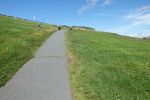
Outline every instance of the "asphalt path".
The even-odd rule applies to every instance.
[[[16,74],[5,86],[0,89],[0,100],[72,100],[71,95],[69,83],[68,72],[66,58],[66,53],[64,35],[64,31],[57,31],[43,44],[35,54],[35,56],[22,67]]]

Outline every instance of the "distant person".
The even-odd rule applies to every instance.
[[[61,27],[57,27],[58,30],[61,30]]]
[[[40,29],[42,24],[42,23],[41,22],[38,26]]]
[[[72,28],[69,28],[70,31],[72,31]]]

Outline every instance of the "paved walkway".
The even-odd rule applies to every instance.
[[[43,45],[37,52],[35,55],[35,57],[25,64],[9,82],[4,87],[0,89],[0,100],[71,100],[71,94],[69,86],[68,76],[66,60],[66,56],[64,38],[64,31],[59,31],[55,33],[43,44]]]

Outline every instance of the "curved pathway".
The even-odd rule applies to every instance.
[[[9,82],[4,87],[0,89],[0,100],[72,100],[71,98],[71,94],[69,86],[67,66],[66,59],[65,43],[64,36],[64,31],[59,31],[55,33],[42,45],[42,47],[36,52],[35,57],[25,64]]]

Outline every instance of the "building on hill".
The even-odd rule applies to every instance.
[[[95,31],[95,29],[90,27],[80,26],[72,26],[73,29],[76,29],[88,31]]]

